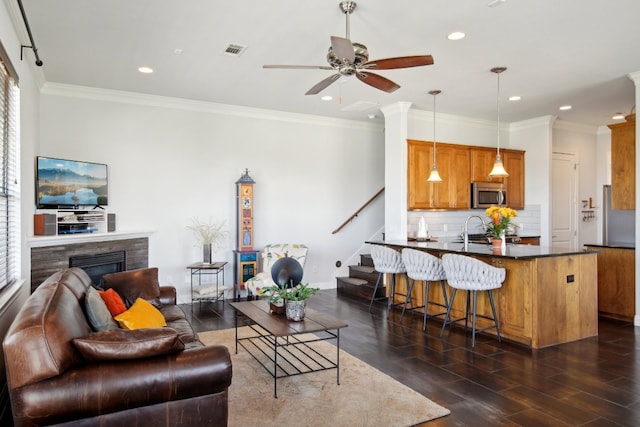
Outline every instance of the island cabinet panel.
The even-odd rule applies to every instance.
[[[594,247],[588,246],[589,249],[597,250],[598,276],[598,310],[600,315],[606,317],[627,321],[633,321],[636,312],[635,301],[635,250],[626,248],[600,247]]]
[[[534,348],[542,348],[598,335],[597,316],[597,280],[598,270],[595,252],[585,252],[578,255],[563,255],[517,259],[501,256],[482,255],[473,253],[467,254],[495,266],[506,268],[506,277],[502,287],[494,291],[494,295],[501,334],[503,338]],[[459,290],[451,314],[454,319],[464,317],[466,301],[466,291]],[[478,314],[491,317],[490,303],[486,292],[478,292]],[[414,306],[418,307],[424,305],[423,290],[424,282],[416,281],[412,294]],[[430,300],[445,303],[439,282],[432,282],[430,289]],[[399,293],[406,293],[406,282],[403,275],[397,275],[396,284]],[[493,326],[493,321],[478,317],[477,324],[478,329]],[[430,314],[443,313],[443,308],[430,304],[427,309]],[[450,251],[422,249],[436,256],[441,256]],[[404,303],[404,297],[397,296],[393,303]],[[487,329],[486,333],[496,335],[495,329]],[[452,288],[447,285],[446,289],[450,297]],[[390,244],[394,247],[400,251],[400,246]],[[443,315],[437,321],[442,322]],[[422,307],[416,311],[422,312]]]
[[[534,337],[533,346],[538,348],[597,335],[598,330],[597,317],[597,260],[595,254],[584,255],[541,258],[537,259],[537,281],[539,286],[534,295]]]
[[[635,209],[635,120],[624,123],[621,123],[607,126],[611,129],[611,182],[612,186],[611,201],[611,205],[613,209]]]

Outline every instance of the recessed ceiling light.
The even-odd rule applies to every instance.
[[[153,73],[153,69],[149,67],[143,66],[138,68],[138,71],[142,73],[147,74]]]
[[[321,100],[326,101],[330,101],[334,98],[332,96],[326,95],[321,97]]]
[[[464,38],[466,34],[463,32],[458,31],[450,33],[447,37],[448,39],[454,41],[460,40]]]
[[[563,111],[564,111],[572,109],[572,106],[570,105],[565,105],[558,108]]]
[[[376,114],[368,114],[368,118],[373,120],[374,119],[376,118]]]
[[[613,121],[614,120],[620,120],[625,118],[624,114],[620,113],[614,113],[616,114],[612,116]]]
[[[515,96],[508,97],[509,101],[517,101],[521,100],[521,97],[517,95],[513,95]]]
[[[177,48],[175,49],[174,49],[173,53],[177,55],[179,55],[183,53],[183,49]]]

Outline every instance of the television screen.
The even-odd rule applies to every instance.
[[[108,204],[108,184],[107,165],[95,163],[44,157],[37,156],[36,175],[36,201],[37,207],[42,209],[51,208],[49,209],[83,206],[104,206]]]

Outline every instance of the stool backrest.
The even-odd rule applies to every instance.
[[[446,279],[445,271],[442,265],[441,259],[424,251],[407,248],[402,249],[402,259],[406,269],[408,277],[415,280],[434,281]]]
[[[446,254],[442,256],[442,262],[449,285],[454,288],[466,290],[487,290],[500,288],[506,276],[506,269],[495,267],[472,257],[455,254]]]
[[[371,252],[370,253],[374,264],[375,270],[381,273],[404,273],[406,270],[402,258],[401,253],[398,251],[385,246],[377,245],[370,245]]]

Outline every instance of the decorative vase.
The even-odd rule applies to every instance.
[[[285,302],[286,312],[286,319],[293,321],[302,321],[305,316],[306,300],[298,301],[292,301],[288,300]]]
[[[504,232],[503,232],[501,240],[501,249],[503,254],[507,253],[506,252],[506,240],[507,240]]]
[[[503,239],[497,238],[493,238],[492,241],[492,250],[501,250],[502,248]]]
[[[204,243],[203,246],[203,263],[207,264],[211,264],[212,260],[212,244],[210,243]]]

